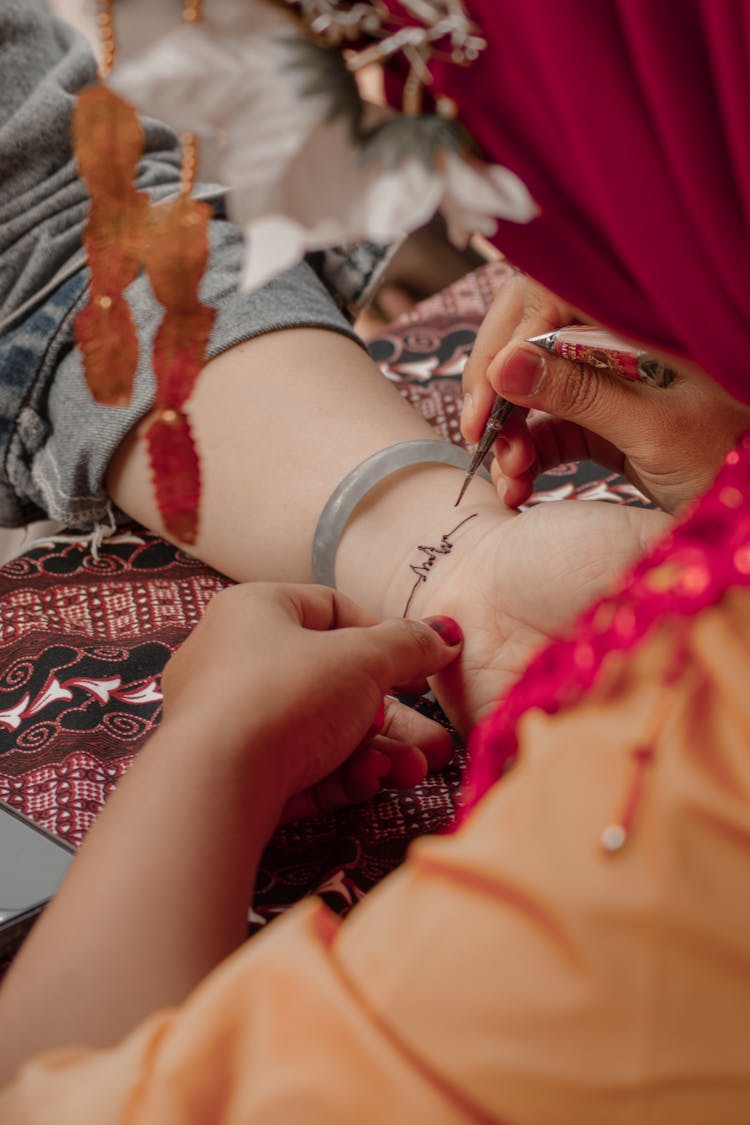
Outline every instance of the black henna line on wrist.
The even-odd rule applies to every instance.
[[[450,538],[463,526],[479,514],[473,513],[465,518],[447,533],[442,535],[438,546],[418,545],[417,549],[427,555],[426,561],[422,565],[410,564],[410,569],[416,576],[416,580],[410,592],[402,617],[406,619],[413,599],[419,586],[426,582],[439,556],[450,554],[454,545]]]

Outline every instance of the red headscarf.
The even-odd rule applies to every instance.
[[[542,210],[540,217],[525,227],[501,220],[495,242],[515,264],[597,320],[622,332],[695,360],[735,396],[750,402],[750,5],[744,0],[683,0],[678,4],[641,0],[467,0],[466,7],[488,41],[488,48],[467,68],[433,60],[434,87],[458,103],[460,118],[491,161],[507,165],[523,179]]]

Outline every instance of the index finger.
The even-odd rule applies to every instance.
[[[302,627],[315,631],[325,631],[349,627],[364,627],[377,624],[379,619],[368,613],[350,598],[331,587],[313,584],[280,584],[278,588],[281,595],[285,599]]]
[[[507,282],[485,316],[479,328],[473,348],[465,366],[462,377],[462,387],[464,399],[461,420],[461,431],[466,440],[476,443],[480,440],[496,397],[488,377],[488,368],[500,349],[507,343],[522,316],[525,307],[524,290],[512,277]]]
[[[519,344],[530,336],[537,335],[562,327],[577,318],[581,319],[568,304],[526,275],[517,273],[507,282],[494,302],[480,327],[474,349],[464,371],[463,382],[465,397],[465,407],[461,424],[464,437],[473,442],[479,442],[498,391],[498,372],[502,369],[505,359]]]

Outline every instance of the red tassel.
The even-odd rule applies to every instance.
[[[123,292],[138,274],[145,221],[149,207],[148,197],[134,188],[133,180],[143,146],[143,132],[135,109],[105,86],[98,84],[85,89],[77,99],[73,120],[74,147],[79,169],[91,196],[92,206],[83,239],[91,276],[89,305],[78,315],[75,326],[75,338],[83,356],[85,376],[94,398],[102,404],[121,405],[130,401],[138,356],[137,336]]]
[[[199,462],[188,418],[184,413],[173,410],[163,410],[147,425],[144,435],[147,444],[156,501],[168,533],[186,544],[194,544],[197,536],[198,516],[201,483]]]
[[[76,318],[74,329],[75,340],[83,354],[87,383],[92,395],[97,402],[107,405],[125,405],[130,401],[139,348],[137,335],[127,301],[120,295],[95,298]]]
[[[188,543],[194,543],[197,533],[200,476],[196,450],[182,410],[205,363],[205,354],[216,312],[199,301],[198,290],[208,257],[208,228],[210,208],[181,195],[166,207],[154,212],[145,260],[150,281],[158,300],[165,306],[165,313],[154,342],[152,363],[157,382],[157,408],[163,417],[184,420],[185,433],[178,441],[173,424],[154,427],[148,431],[149,452],[159,508],[168,531]],[[186,489],[183,497],[177,494],[177,481]],[[170,480],[161,479],[164,472],[170,473]]]
[[[147,195],[134,188],[134,179],[143,147],[143,131],[134,108],[103,85],[94,85],[78,96],[74,117],[75,149],[79,168],[91,194],[92,206],[84,238],[91,275],[91,299],[76,321],[75,336],[83,355],[86,379],[96,401],[118,406],[130,401],[138,357],[138,336],[123,292],[144,264],[155,295],[165,310],[153,347],[153,368],[156,380],[156,416],[145,432],[157,504],[168,533],[189,544],[196,542],[201,474],[195,445],[183,408],[204,365],[206,349],[216,313],[199,301],[198,289],[208,259],[210,207],[189,198],[196,164],[195,143],[191,135],[185,138],[182,184],[179,196],[167,205],[151,207]]]

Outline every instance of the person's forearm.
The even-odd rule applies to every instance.
[[[312,534],[323,506],[341,478],[369,455],[399,441],[439,436],[393,388],[361,349],[344,337],[331,332],[301,329],[272,333],[238,346],[208,364],[190,404],[204,472],[200,535],[194,552],[228,575],[241,580],[266,579],[310,581]],[[452,508],[463,478],[460,469],[426,464],[388,479],[360,505],[343,536],[337,558],[337,586],[378,616],[402,613],[413,579],[408,565],[419,545],[450,530],[462,513],[483,509],[499,519],[505,515],[490,484],[476,479],[460,509]],[[150,527],[161,526],[151,494],[143,447],[130,440],[117,458],[108,481],[115,501]]]
[[[246,936],[247,914],[259,858],[279,814],[273,771],[256,756],[222,747],[216,729],[183,729],[179,722],[166,723],[144,749],[132,774],[123,780],[100,822],[93,827],[60,891],[34,927],[0,989],[0,1026],[14,1030],[0,1039],[0,1083],[25,1057],[51,1046],[74,1043],[101,1045],[112,1043],[153,1010],[179,1001]]]

